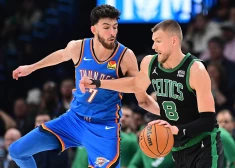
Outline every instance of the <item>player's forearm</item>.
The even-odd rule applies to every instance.
[[[119,91],[117,92],[132,93],[143,92],[141,88],[137,87],[134,82],[134,78],[132,77],[126,77],[124,78],[123,78],[115,80],[116,79],[112,80],[100,80],[100,88],[112,90]]]
[[[148,111],[156,115],[160,115],[160,109],[158,104],[151,96],[147,95],[146,94],[146,98],[145,101],[141,102],[143,101],[138,101],[139,106],[147,111]]]
[[[63,50],[60,50],[56,51],[52,53],[43,59],[35,63],[30,65],[30,66],[32,69],[32,71],[35,71],[42,68],[55,65],[60,63],[66,61],[63,56]]]
[[[214,112],[201,112],[200,114],[200,118],[190,123],[182,125],[178,125],[178,134],[179,136],[183,136],[194,137],[200,134],[200,133],[207,132],[212,132],[215,127],[217,123]]]

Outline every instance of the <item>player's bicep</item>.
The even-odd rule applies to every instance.
[[[214,99],[211,90],[211,81],[208,73],[204,66],[201,62],[195,61],[197,62],[194,62],[190,70],[190,85],[196,92],[198,108],[199,112],[215,112],[214,101]]]
[[[80,53],[79,55],[81,48],[82,40],[77,40],[79,41],[70,41],[67,46],[64,50],[63,55],[63,60],[66,61],[70,60],[71,59],[73,60],[74,64],[78,62],[76,61],[78,61],[80,57]]]
[[[124,56],[123,57],[122,61],[121,62],[121,66],[120,64],[123,74],[126,74],[124,75],[128,77],[132,77],[136,76],[139,70],[138,67],[138,63],[135,55],[132,50],[128,49],[127,50]]]

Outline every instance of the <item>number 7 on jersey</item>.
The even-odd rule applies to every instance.
[[[87,102],[91,103],[93,100],[98,91],[97,89],[92,89],[90,88],[88,92],[91,93],[91,94],[87,100]]]

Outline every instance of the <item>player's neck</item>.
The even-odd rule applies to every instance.
[[[172,53],[169,57],[167,61],[165,63],[164,62],[162,66],[166,69],[172,69],[176,67],[178,66],[176,65],[179,65],[181,61],[182,61],[185,56],[182,52],[183,51],[180,50],[176,51],[172,52]]]
[[[115,49],[115,47],[111,50],[108,49],[103,46],[98,40],[99,39],[93,38],[93,49],[98,60],[100,60],[100,61],[108,59]]]

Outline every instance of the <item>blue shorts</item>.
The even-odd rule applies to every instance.
[[[41,125],[42,129],[49,131],[57,137],[61,144],[61,150],[63,151],[68,148],[73,147],[84,146],[88,153],[88,157],[89,167],[95,168],[100,167],[107,167],[120,168],[120,130],[121,124],[116,120],[111,120],[105,121],[99,120],[95,120],[91,118],[86,118],[78,115],[74,112],[70,110],[56,119],[52,120]]]

